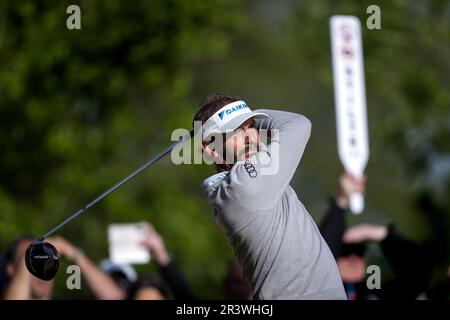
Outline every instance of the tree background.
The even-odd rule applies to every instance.
[[[177,128],[190,128],[193,115],[208,94],[219,92],[242,96],[252,108],[277,108],[305,114],[313,123],[312,137],[292,184],[313,217],[319,223],[327,206],[327,198],[336,194],[342,168],[337,155],[328,19],[335,14],[357,15],[362,23],[369,129],[370,152],[365,213],[359,217],[349,215],[350,224],[365,222],[392,223],[406,236],[420,243],[433,242],[438,253],[436,280],[449,263],[450,182],[450,1],[312,1],[237,0],[77,1],[5,1],[0,2],[0,248],[3,252],[12,239],[23,233],[42,234],[125,176],[153,155],[170,144],[170,133]],[[201,192],[200,182],[214,171],[206,165],[173,165],[167,157],[58,232],[82,249],[97,262],[107,256],[107,224],[148,220],[159,231],[196,294],[201,298],[224,298],[222,280],[232,253]],[[365,29],[366,7],[376,3],[381,9],[381,30]],[[66,8],[73,3],[81,7],[81,30],[68,30]],[[86,290],[72,292],[65,289],[65,274],[61,271],[56,280],[56,295],[64,298],[86,296]],[[371,248],[371,261],[384,265],[377,248]],[[153,269],[149,265],[137,267],[138,271]]]

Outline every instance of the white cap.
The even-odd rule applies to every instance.
[[[265,113],[257,112],[253,112],[247,105],[244,101],[236,101],[226,105],[220,109],[206,121],[202,126],[202,139],[205,140],[213,134],[218,133],[224,133],[235,130],[246,121],[251,118],[266,118],[269,116]]]

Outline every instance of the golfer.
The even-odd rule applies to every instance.
[[[216,95],[208,98],[194,117],[194,121],[201,121],[202,148],[205,155],[213,160],[218,172],[205,180],[202,185],[208,201],[214,209],[215,220],[223,229],[243,270],[244,275],[251,285],[256,299],[346,299],[344,288],[333,256],[311,217],[289,184],[299,163],[310,135],[311,125],[309,120],[303,116],[295,113],[271,110],[252,110],[240,99],[228,96]],[[267,129],[271,140],[266,144],[260,143],[260,129]],[[218,144],[219,135],[224,136],[223,143]],[[265,170],[269,163],[273,170]]]

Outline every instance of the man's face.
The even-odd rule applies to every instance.
[[[53,280],[49,281],[45,281],[33,276],[32,275],[31,284],[31,294],[34,299],[51,299],[53,294],[53,288],[54,284]]]
[[[255,126],[255,119],[250,119],[245,122],[237,129],[236,129],[232,135],[228,134],[225,141],[224,146],[226,157],[225,159],[233,159],[234,163],[238,161],[246,160],[259,151],[259,133]]]
[[[339,258],[337,261],[338,266],[342,280],[347,283],[357,283],[363,281],[365,277],[366,272],[365,267],[365,259],[357,255],[352,254],[352,255],[347,256]]]
[[[161,292],[157,289],[152,287],[146,287],[139,289],[136,293],[133,300],[163,300],[165,299]]]

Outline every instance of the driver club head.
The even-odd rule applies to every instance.
[[[30,273],[36,277],[40,279],[48,281],[52,280],[55,276],[58,270],[59,266],[59,258],[58,253],[55,247],[51,244],[40,239],[32,242],[28,247],[26,251],[25,258],[26,266]]]
[[[54,279],[59,267],[59,257],[56,249],[53,245],[43,240],[46,238],[81,214],[107,196],[122,186],[158,161],[160,159],[171,152],[177,145],[186,141],[194,136],[194,129],[178,141],[161,152],[149,160],[136,170],[96,198],[55,227],[48,232],[42,237],[33,241],[26,250],[25,259],[26,266],[31,274],[40,279],[48,281]]]

